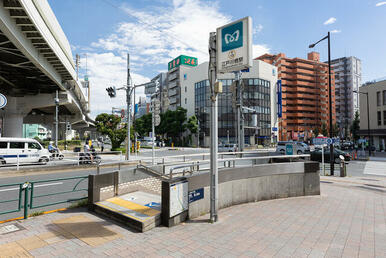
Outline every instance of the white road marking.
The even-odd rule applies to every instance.
[[[34,186],[34,188],[49,186],[56,185],[60,185],[64,183],[62,182],[58,182],[56,183],[52,183],[37,185]],[[0,192],[4,192],[8,191],[19,190],[19,188],[10,188],[8,189],[1,189]]]

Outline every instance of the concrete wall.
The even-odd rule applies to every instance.
[[[258,165],[251,167],[228,169],[219,171],[219,208],[223,208],[234,205],[250,202],[273,199],[299,196],[314,195],[320,195],[319,163],[315,162],[297,162],[295,163],[286,163]],[[191,219],[202,215],[208,213],[210,209],[209,174],[205,173],[188,178],[189,184],[189,192],[200,188],[204,188],[204,198],[189,204],[189,218]]]
[[[161,180],[158,176],[151,175],[139,169],[129,169],[131,170],[119,171],[97,175],[89,175],[89,203],[94,203],[100,201],[119,195],[127,193],[136,191],[140,191],[152,193],[161,195]]]

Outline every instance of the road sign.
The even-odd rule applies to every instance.
[[[243,70],[252,67],[252,22],[251,17],[246,17],[241,19],[218,28],[217,29],[217,50],[216,54],[217,70],[218,73],[228,73]]]
[[[4,95],[0,93],[0,108],[4,108],[5,107],[7,103],[7,99]]]
[[[154,125],[157,126],[160,124],[161,120],[160,115],[156,114],[154,116]]]
[[[327,138],[326,140],[326,144],[331,145],[329,144],[333,144],[333,140],[331,138]]]
[[[286,155],[293,155],[293,145],[291,144],[286,144]]]
[[[170,104],[170,102],[169,98],[164,98],[163,101],[163,106],[162,104],[163,108],[164,109],[166,109],[164,110],[168,109],[168,108]]]
[[[280,118],[282,117],[282,87],[281,80],[278,80],[277,83],[277,99],[278,109],[277,113],[279,119]]]

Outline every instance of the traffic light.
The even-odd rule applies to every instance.
[[[106,92],[107,90],[109,97],[110,95],[110,98],[116,97],[116,90],[115,86],[111,87],[106,88]]]
[[[70,131],[71,129],[71,123],[69,122],[67,122],[66,127],[67,131]]]

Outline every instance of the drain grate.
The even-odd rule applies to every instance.
[[[0,235],[2,235],[15,232],[21,230],[25,229],[25,228],[19,225],[15,224],[11,224],[9,225],[1,226],[0,229]]]

